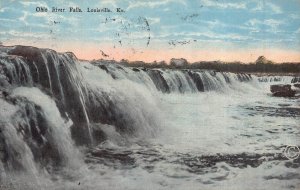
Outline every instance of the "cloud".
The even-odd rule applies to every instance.
[[[41,38],[45,39],[49,38],[49,35],[44,33],[40,33],[34,32],[36,33],[28,32],[23,32],[22,30],[22,32],[14,30],[9,30],[11,31],[3,32],[2,31],[3,35],[8,35],[13,36],[19,38],[25,38],[32,39]]]
[[[27,18],[29,15],[30,14],[26,11],[21,11],[23,12],[23,16],[22,16],[17,19],[21,21],[26,25],[28,25]]]
[[[3,13],[7,11],[8,10],[10,9],[8,7],[4,7],[0,9],[0,13]]]
[[[262,32],[266,34],[271,34],[275,35],[280,33],[280,38],[283,38],[282,35],[285,34],[290,34],[291,32],[284,29],[284,27],[281,27],[285,24],[285,20],[266,19],[265,20],[251,19],[244,25],[244,27],[248,28],[249,32],[252,33],[260,33]],[[264,37],[269,38],[267,35]],[[284,38],[288,38],[287,36]]]
[[[295,20],[300,19],[300,15],[298,14],[290,14],[289,17],[293,19],[297,19]]]
[[[249,20],[246,24],[246,25],[251,26],[258,28],[261,25],[263,25],[271,27],[271,29],[276,30],[277,30],[280,25],[284,23],[284,21],[282,20],[269,19],[261,20],[256,19],[253,19]]]
[[[62,23],[71,25],[73,27],[78,27],[80,19],[78,16],[69,16],[61,14],[58,14],[50,12],[37,12],[31,13],[27,12],[25,18],[25,14],[21,17],[18,19],[24,20],[25,23],[27,21],[23,19],[25,19],[30,16],[30,17],[34,17],[43,19],[46,21],[45,24],[49,24],[49,25],[55,21],[58,22],[58,21]],[[30,23],[31,26],[34,23]]]
[[[271,27],[273,29],[277,29],[279,25],[280,25],[284,22],[280,20],[268,19],[264,21],[264,24]]]
[[[256,22],[261,22],[256,19],[254,19],[250,21],[248,21],[246,26],[244,25],[230,24],[217,19],[213,19],[215,20],[201,20],[200,23],[203,24],[210,29],[215,29],[219,30],[222,29],[223,31],[230,30],[237,30],[249,31],[247,32],[252,31],[250,32],[258,31],[257,29],[259,28],[255,27],[254,27]]]
[[[212,28],[210,29],[215,28],[224,27],[229,26],[223,22],[222,22],[219,20],[215,19],[212,21],[207,20],[209,21],[202,20],[204,21],[200,21],[208,26],[206,27]]]
[[[10,19],[4,18],[0,18],[0,21],[7,22],[18,22],[14,19]]]
[[[24,6],[26,7],[31,6],[35,6],[48,7],[47,3],[43,2],[39,2],[25,1],[21,1],[20,3]]]
[[[283,13],[283,12],[280,6],[277,5],[270,2],[263,1],[259,0],[261,1],[256,1],[256,7],[255,7],[251,10],[257,12],[255,11],[262,12],[260,11],[271,12],[276,14],[280,14]]]
[[[186,6],[186,4],[185,0],[165,0],[163,1],[159,0],[161,1],[156,0],[156,1],[145,2],[141,1],[137,2],[136,1],[132,1],[130,2],[128,7],[127,10],[129,10],[135,8],[147,7],[148,8],[154,8],[169,4],[170,3],[178,3],[183,5]]]
[[[270,3],[267,3],[267,4],[271,9],[273,12],[278,14],[282,13],[282,9],[278,6],[274,4]]]
[[[109,5],[115,8],[118,7],[117,2],[119,1],[115,0],[102,0],[100,3],[100,4],[105,6]]]
[[[160,38],[166,38],[171,39],[177,37],[184,37],[185,39],[187,38],[201,40],[205,40],[205,38],[207,38],[217,40],[226,40],[239,41],[243,41],[250,40],[250,37],[236,33],[232,33],[222,34],[214,32],[210,30],[208,31],[202,32],[196,31],[198,32],[180,32],[166,33],[162,33],[159,35],[155,37]]]
[[[246,9],[246,3],[242,2],[243,3],[227,3],[221,2],[214,0],[203,0],[201,1],[202,5],[209,7],[214,7],[222,9]]]
[[[148,20],[150,25],[159,24],[160,22],[160,18],[158,17],[154,18],[150,17],[147,17],[147,21]]]

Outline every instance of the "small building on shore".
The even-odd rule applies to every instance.
[[[170,61],[170,65],[174,67],[182,67],[187,65],[188,63],[186,59],[182,58],[176,59],[178,58],[172,58]]]

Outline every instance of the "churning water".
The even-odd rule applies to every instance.
[[[31,47],[16,46],[7,48],[1,47],[0,61],[0,189],[151,189],[300,189],[300,158],[288,159],[284,153],[286,146],[300,146],[300,109],[298,99],[277,98],[269,95],[269,84],[298,82],[298,77],[258,77],[246,74],[225,73],[212,71],[127,68],[120,65],[95,62],[80,61],[71,53],[60,54],[48,49],[39,49]]]

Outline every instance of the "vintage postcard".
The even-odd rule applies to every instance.
[[[300,190],[300,0],[81,0],[0,0],[0,190],[255,190]]]

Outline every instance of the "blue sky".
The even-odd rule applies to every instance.
[[[153,1],[131,0],[127,1],[113,0],[64,1],[60,0],[39,1],[27,0],[9,0],[0,2],[0,41],[5,45],[21,44],[52,48],[61,51],[73,51],[83,58],[102,58],[99,49],[103,51],[112,58],[118,59],[122,57],[129,59],[160,60],[178,55],[192,59],[205,59],[205,57],[214,58],[213,51],[217,60],[237,60],[247,54],[247,59],[251,59],[260,54],[266,54],[275,59],[280,59],[279,55],[287,55],[281,59],[300,61],[300,0],[252,0],[244,1],[234,0],[230,1],[220,0],[157,0]],[[85,12],[89,8],[109,8],[113,12],[91,13]],[[65,8],[67,12],[61,13],[55,13],[51,12],[52,7]],[[83,13],[69,13],[69,7],[80,7]],[[36,12],[36,7],[45,7],[49,9],[47,13]],[[115,12],[116,8],[121,8],[126,12],[122,13]],[[202,57],[196,56],[203,53]],[[229,57],[223,55],[228,53]]]

